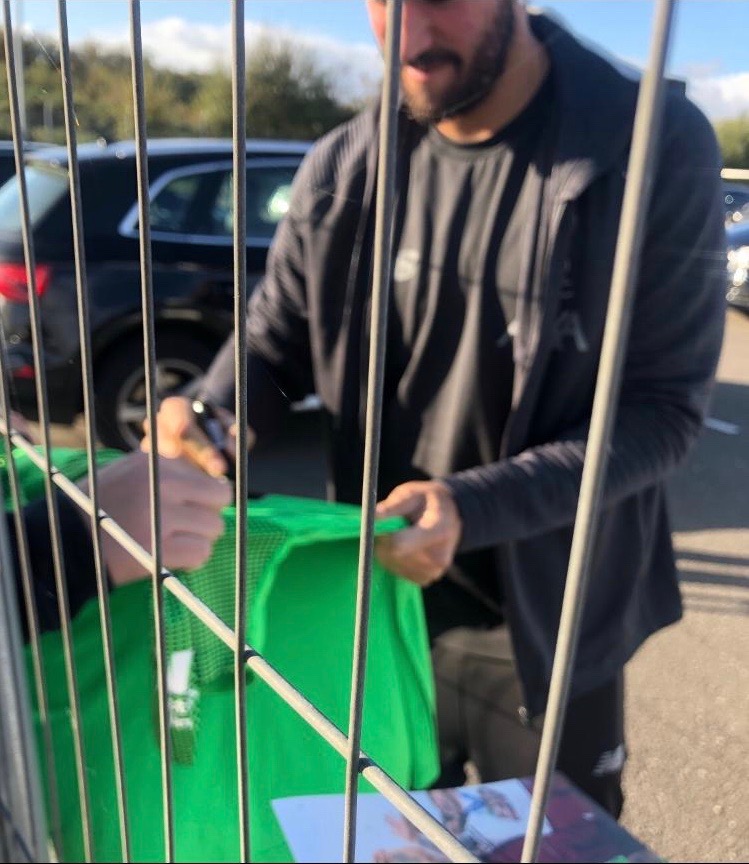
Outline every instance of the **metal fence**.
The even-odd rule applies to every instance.
[[[246,669],[252,670],[340,754],[345,762],[345,820],[342,860],[354,861],[359,774],[363,777],[453,861],[476,861],[472,854],[360,749],[373,549],[388,296],[391,267],[390,231],[395,193],[395,138],[402,0],[389,0],[376,213],[375,255],[365,459],[353,670],[348,730],[339,729],[247,643],[245,621],[248,469],[245,459],[237,462],[236,618],[231,628],[162,565],[158,459],[150,456],[150,505],[153,554],[148,553],[99,508],[92,366],[72,75],[65,0],[58,0],[61,62],[72,209],[90,496],[69,481],[50,462],[50,427],[27,190],[23,166],[20,104],[10,0],[3,0],[8,85],[20,198],[41,434],[41,454],[10,426],[7,350],[3,340],[0,421],[5,443],[24,591],[21,605],[27,617],[35,693],[45,744],[41,754],[50,778],[50,808],[43,806],[39,768],[30,719],[30,697],[24,670],[5,522],[0,519],[0,719],[0,853],[5,861],[42,861],[54,858],[59,826],[38,619],[34,606],[28,549],[12,447],[21,448],[44,472],[78,781],[86,860],[94,859],[78,680],[74,660],[57,494],[69,496],[90,519],[94,545],[123,860],[130,860],[131,845],[117,693],[108,595],[102,552],[103,531],[123,545],[151,574],[155,621],[165,860],[174,860],[174,829],[166,689],[164,599],[168,591],[234,652],[239,838],[244,862],[252,859],[246,719]],[[650,56],[640,92],[598,380],[551,686],[522,861],[536,860],[560,740],[563,710],[567,701],[625,347],[661,113],[665,64],[675,0],[658,0]],[[157,440],[155,361],[143,59],[139,1],[130,0],[130,30],[134,112],[137,148],[143,334],[148,420],[152,440]],[[235,370],[239,452],[247,451],[246,342],[245,183],[234,183]],[[245,176],[246,114],[244,1],[234,0],[232,7],[232,52],[234,177]]]

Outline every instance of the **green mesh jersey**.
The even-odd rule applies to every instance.
[[[345,732],[348,721],[360,522],[360,508],[292,497],[271,496],[249,503],[248,572],[248,642]],[[189,673],[170,678],[173,801],[176,861],[239,861],[233,658],[229,649],[167,592],[166,625],[170,672],[179,658],[190,658]],[[374,565],[362,748],[405,788],[425,788],[436,779],[438,769],[433,682],[420,589]],[[156,717],[154,645],[151,588],[147,580],[112,591],[110,600],[133,861],[164,861],[161,769]],[[293,860],[271,807],[273,798],[344,791],[346,762],[255,675],[248,672],[247,703],[252,859],[259,861]],[[72,629],[79,684],[96,861],[121,861],[115,783],[98,606],[91,600],[74,618]],[[84,860],[72,735],[60,635],[48,632],[42,638],[64,843],[61,861]],[[226,508],[226,530],[205,567],[180,578],[225,621],[233,626],[235,510]],[[53,452],[52,462],[70,476],[85,471],[85,455],[63,465]],[[378,525],[378,531],[391,531],[402,523],[392,520]],[[372,789],[363,779],[359,788]]]

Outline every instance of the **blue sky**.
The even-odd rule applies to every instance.
[[[679,0],[669,65],[670,72],[686,77],[694,86],[693,97],[715,116],[723,116],[749,110],[749,0]],[[298,36],[307,45],[317,42],[325,53],[338,56],[361,77],[366,64],[372,64],[375,57],[363,0],[245,0],[247,21]],[[219,52],[218,43],[221,39],[228,53],[227,31],[231,8],[228,0],[141,0],[141,11],[146,49],[154,59],[168,65],[199,65],[204,48]],[[652,0],[543,0],[536,5],[556,10],[577,32],[597,42],[611,52],[641,64],[648,56],[654,8]],[[114,44],[127,37],[129,5],[125,0],[67,0],[70,39],[78,41],[93,37]],[[57,0],[12,0],[11,8],[27,27],[39,32],[54,33],[57,26]]]

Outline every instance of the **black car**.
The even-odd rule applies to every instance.
[[[233,327],[233,245],[232,141],[211,139],[150,140],[148,154],[158,392],[160,397],[179,390],[204,371]],[[101,444],[128,449],[138,446],[145,412],[145,396],[135,143],[80,145],[79,161],[98,435]],[[49,148],[27,155],[25,161],[51,421],[70,424],[82,410],[82,382],[67,157],[65,148]],[[22,245],[18,179],[14,176],[0,190],[0,316],[7,340],[15,406],[29,417],[36,417],[35,380],[27,284]],[[288,208],[291,180],[310,145],[305,142],[249,141],[247,149],[247,267],[249,292],[261,275],[276,226]]]
[[[13,142],[8,140],[0,140],[0,185],[4,183],[15,174],[15,154]],[[42,142],[23,141],[23,146],[24,152],[33,152],[43,148],[53,146]]]
[[[728,257],[727,266],[727,301],[732,306],[749,312],[749,221],[730,226],[727,230]]]
[[[724,181],[724,190],[725,218],[727,226],[747,220],[749,220],[749,184],[736,183]]]

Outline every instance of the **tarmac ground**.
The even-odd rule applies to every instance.
[[[625,774],[626,801],[622,824],[669,862],[749,861],[749,589],[749,316],[730,310],[721,361],[708,424],[694,452],[669,484],[674,534],[686,612],[682,621],[652,637],[629,664],[627,680],[627,732],[630,755]]]

